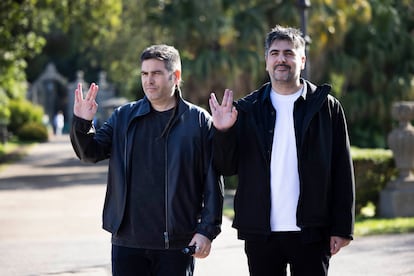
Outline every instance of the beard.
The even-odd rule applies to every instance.
[[[271,76],[275,81],[282,82],[288,82],[292,80],[294,75],[292,71],[291,72],[291,67],[287,65],[278,65],[274,66]]]

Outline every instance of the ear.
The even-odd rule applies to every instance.
[[[306,57],[304,54],[302,57],[302,61],[301,70],[304,70],[306,65]]]
[[[181,79],[181,71],[179,70],[175,70],[173,73],[174,79],[174,83],[178,85],[180,83]]]

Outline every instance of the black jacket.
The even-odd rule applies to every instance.
[[[335,98],[328,94],[331,86],[325,85],[317,87],[307,81],[307,88],[294,104],[294,123],[298,160],[298,167],[300,183],[300,192],[297,210],[297,224],[301,229],[305,239],[311,241],[325,237],[336,236],[352,238],[354,219],[354,178],[352,160],[350,154],[350,146],[344,113],[340,104]],[[238,186],[234,201],[235,215],[233,226],[238,230],[239,238],[248,239],[271,234],[270,221],[271,200],[270,195],[270,161],[272,149],[273,133],[276,116],[276,112],[271,103],[269,94],[272,86],[268,83],[235,103],[238,113],[238,118],[235,125],[226,132],[216,131],[213,139],[214,159],[215,166],[225,175],[238,175]]]
[[[222,214],[223,190],[221,178],[213,168],[212,161],[211,129],[212,124],[210,115],[204,110],[185,101],[178,96],[178,104],[175,116],[168,129],[165,149],[167,158],[165,170],[166,178],[165,205],[167,235],[159,238],[165,241],[165,248],[172,247],[181,247],[188,244],[177,244],[177,241],[190,240],[195,232],[202,234],[212,240],[220,233]],[[132,122],[144,118],[150,111],[150,104],[145,96],[143,100],[129,103],[116,109],[106,123],[95,132],[90,121],[74,116],[70,135],[73,148],[80,159],[87,162],[96,162],[109,158],[109,165],[106,196],[103,213],[103,228],[112,233],[116,233],[120,226],[125,212],[127,185],[130,175],[130,163],[135,131]],[[145,221],[141,225],[145,227]]]

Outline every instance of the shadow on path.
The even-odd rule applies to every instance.
[[[88,164],[80,161],[76,156],[72,148],[68,135],[64,135],[59,137],[54,137],[48,142],[38,144],[28,150],[27,155],[14,163],[4,165],[0,173],[0,190],[35,189],[43,189],[76,185],[101,185],[106,183],[108,161],[103,161],[96,164]]]

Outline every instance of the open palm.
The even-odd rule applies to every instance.
[[[94,83],[92,83],[84,99],[83,97],[82,84],[79,83],[76,90],[75,91],[75,96],[74,107],[73,111],[75,115],[86,120],[93,120],[97,111],[98,105],[95,100],[99,89],[98,85]]]
[[[233,94],[232,90],[226,89],[223,97],[222,104],[220,105],[214,93],[212,93],[210,98],[209,103],[213,118],[213,124],[215,128],[221,131],[225,131],[232,127],[235,123],[237,118],[238,113],[236,109],[233,105]]]

